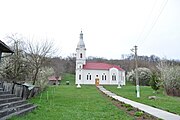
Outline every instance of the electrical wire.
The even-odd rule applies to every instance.
[[[142,38],[141,42],[144,42],[150,34],[155,26],[158,20],[164,9],[167,4],[168,0],[164,0],[161,5],[159,14],[157,16],[154,20],[150,28],[147,33],[146,35],[145,33],[143,40]],[[153,9],[154,9],[154,8],[153,7]],[[142,36],[142,35],[141,34],[141,36]]]
[[[149,14],[145,24],[144,25],[142,30],[139,35],[137,40],[136,43],[137,43],[139,39],[140,41],[140,39],[144,32],[147,25],[149,21],[151,16],[152,16],[153,11],[157,2],[157,0],[155,0],[155,1],[151,10]]]

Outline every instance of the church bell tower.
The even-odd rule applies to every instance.
[[[85,66],[86,63],[86,50],[85,45],[83,39],[83,34],[81,30],[80,37],[79,42],[78,42],[76,50],[76,70],[78,68],[82,68],[84,64]]]
[[[81,30],[80,37],[79,42],[78,42],[76,50],[76,84],[81,84],[83,81],[83,74],[82,76],[83,71],[82,73],[83,65],[87,64],[86,63],[86,50],[85,45],[83,39],[83,34]]]

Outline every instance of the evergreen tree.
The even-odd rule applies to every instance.
[[[151,77],[150,83],[149,83],[151,87],[154,91],[157,91],[160,87],[160,81],[158,76],[154,71]]]

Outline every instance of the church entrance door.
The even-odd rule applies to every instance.
[[[95,81],[95,85],[98,86],[99,86],[99,78],[96,78]]]

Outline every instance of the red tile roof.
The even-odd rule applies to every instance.
[[[113,65],[105,63],[91,62],[86,63],[83,67],[83,69],[97,70],[108,70],[112,68],[117,68],[118,70],[125,71],[123,69],[116,65]]]

